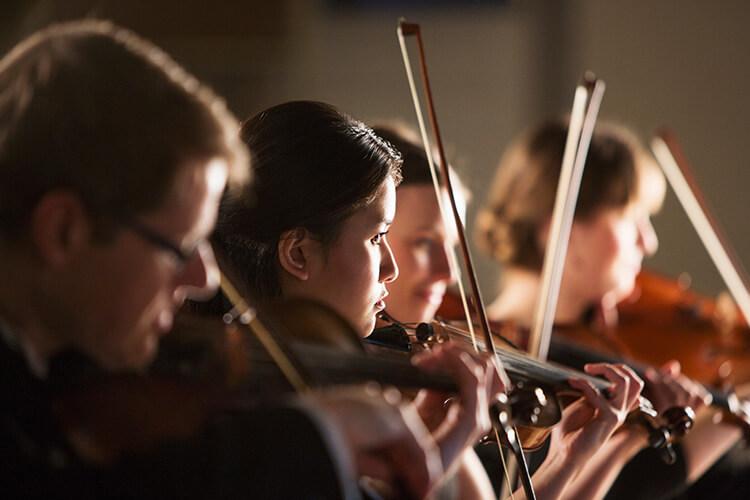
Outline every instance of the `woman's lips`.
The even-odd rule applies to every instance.
[[[378,301],[376,301],[374,307],[379,311],[380,311],[384,310],[386,306],[385,299],[389,294],[386,291]]]

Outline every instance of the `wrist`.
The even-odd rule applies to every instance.
[[[433,437],[439,448],[445,469],[449,468],[456,463],[471,446],[477,442],[481,436],[475,426],[468,425],[465,419],[453,415],[448,417],[444,423],[433,433]]]
[[[569,451],[559,448],[556,453],[548,456],[533,476],[532,479],[538,496],[549,498],[560,498],[565,490],[579,472],[579,466],[571,464],[570,455]]]
[[[628,461],[640,451],[648,446],[648,433],[641,425],[627,425],[620,428],[609,440],[608,446],[613,450],[613,456],[624,463]]]

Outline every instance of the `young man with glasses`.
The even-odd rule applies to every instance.
[[[0,497],[137,497],[226,498],[253,495],[259,498],[308,498],[357,497],[356,479],[354,456],[369,453],[367,461],[377,469],[385,465],[416,495],[423,495],[439,480],[439,453],[417,416],[377,395],[339,393],[293,402],[291,407],[257,409],[224,416],[190,439],[173,441],[147,454],[136,454],[109,461],[97,460],[97,447],[83,435],[66,433],[56,417],[55,397],[59,388],[76,389],[76,374],[143,370],[156,355],[159,338],[170,330],[175,312],[191,290],[210,290],[216,286],[217,268],[206,240],[213,227],[220,198],[227,183],[240,185],[247,174],[248,153],[237,137],[238,124],[220,100],[151,44],[106,22],[86,21],[54,26],[30,36],[0,60],[0,458]],[[153,409],[165,403],[153,397]]]

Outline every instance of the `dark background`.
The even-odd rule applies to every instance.
[[[396,21],[401,15],[422,25],[438,113],[451,160],[463,174],[474,193],[475,207],[484,197],[484,192],[502,149],[516,133],[543,118],[568,111],[575,84],[585,68],[593,70],[608,83],[601,116],[631,124],[645,141],[657,126],[667,124],[677,132],[696,171],[697,180],[744,263],[750,262],[750,233],[745,226],[750,214],[745,191],[750,183],[749,145],[750,9],[740,0],[602,2],[595,0],[565,1],[446,1],[282,0],[256,1],[139,0],[123,1],[53,0],[0,0],[0,47],[4,51],[27,34],[56,20],[89,16],[110,18],[148,37],[227,98],[231,109],[242,118],[270,105],[289,99],[315,99],[327,101],[363,120],[398,117],[415,121],[395,33]],[[713,294],[723,287],[719,278],[671,192],[655,224],[661,240],[660,253],[648,264],[671,275],[688,270],[697,289]],[[481,258],[481,281],[488,294],[493,292],[498,270]]]

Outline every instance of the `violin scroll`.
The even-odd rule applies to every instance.
[[[687,406],[688,407],[671,407],[664,412],[662,416],[667,422],[667,424],[672,434],[679,438],[683,437],[693,426],[695,419],[695,413],[691,407]]]
[[[630,414],[629,420],[638,422],[646,431],[648,435],[647,439],[649,447],[660,450],[661,456],[665,463],[672,464],[676,461],[676,455],[672,445],[687,434],[694,424],[695,414],[691,407],[672,407],[663,412],[660,417],[652,407],[644,405],[642,400],[640,410]]]

